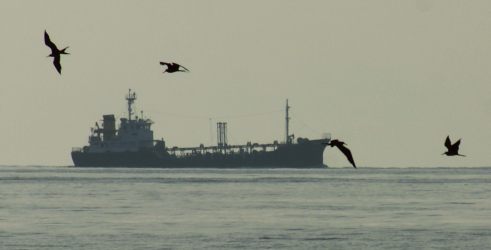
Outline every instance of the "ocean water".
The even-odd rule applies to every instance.
[[[489,249],[491,245],[491,168],[449,168],[379,169],[375,168],[298,170],[278,169],[244,169],[232,170],[210,169],[138,169],[104,168],[86,169],[67,167],[22,167],[0,166],[0,249],[256,249]]]

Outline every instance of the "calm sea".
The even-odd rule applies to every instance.
[[[320,169],[316,170],[258,169],[223,170],[217,169],[111,169],[107,168],[79,169],[68,167],[22,167],[0,166],[0,249],[238,249],[474,249],[489,249],[491,245],[491,168],[367,169]]]

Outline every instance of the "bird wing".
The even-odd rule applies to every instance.
[[[356,165],[353,158],[351,151],[347,148],[342,145],[336,145],[341,152],[346,156],[349,161],[353,166],[355,169],[356,167]]]
[[[461,139],[460,139],[451,146],[453,150],[456,150],[454,151],[458,152],[461,141]]]
[[[447,137],[444,144],[447,149],[448,149],[449,151],[452,146],[449,136],[447,136]]]
[[[162,65],[169,66],[170,64],[171,63],[161,62],[160,61],[160,65]]]
[[[47,32],[45,30],[44,38],[45,44],[53,50],[58,51],[58,49],[56,45],[51,41],[49,36]]]
[[[60,74],[61,74],[61,70],[62,68],[60,62],[60,55],[56,55],[58,56],[54,56],[54,58],[53,63],[55,67],[59,73]]]

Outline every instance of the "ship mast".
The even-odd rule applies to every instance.
[[[129,89],[128,95],[126,97],[128,108],[128,120],[131,121],[131,117],[133,113],[132,106],[132,105],[136,99],[136,94],[134,91],[132,94],[131,89]]]
[[[289,119],[290,121],[289,112],[290,106],[288,104],[288,98],[286,101],[286,114],[285,118],[286,122],[286,144],[290,144],[291,142],[290,136],[289,133]]]

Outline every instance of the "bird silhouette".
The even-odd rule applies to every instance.
[[[347,158],[349,162],[353,165],[354,168],[357,168],[351,152],[347,147],[343,146],[347,144],[345,142],[335,139],[333,140],[332,140],[328,143],[324,143],[322,144],[329,145],[332,147],[336,146]]]
[[[461,143],[461,139],[460,139],[453,144],[451,142],[449,136],[447,136],[444,144],[447,149],[447,152],[442,153],[448,156],[456,156],[456,155],[465,157],[465,155],[462,155],[458,153],[460,144]]]
[[[168,72],[168,73],[181,72],[188,72],[189,70],[183,66],[173,62],[172,63],[160,62],[160,65],[164,65],[168,67],[167,68],[163,73]],[[182,71],[181,69],[182,67]]]
[[[57,47],[50,39],[49,35],[48,34],[45,29],[44,38],[45,43],[51,50],[51,54],[47,56],[49,57],[53,57],[53,64],[58,72],[61,74],[61,70],[62,68],[60,62],[60,55],[63,54],[70,54],[65,51],[68,47],[63,48],[65,49],[59,50]]]

